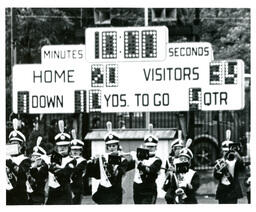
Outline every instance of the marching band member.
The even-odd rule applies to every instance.
[[[31,163],[30,159],[24,155],[26,138],[18,129],[18,120],[13,118],[13,131],[9,135],[9,139],[8,144],[13,146],[13,147],[17,146],[16,152],[9,157],[6,161],[7,181],[6,201],[7,205],[26,205],[30,204],[30,195],[33,191],[29,182],[30,171],[30,167]]]
[[[31,179],[32,183],[31,184],[33,191],[31,195],[32,204],[38,204],[40,205],[45,203],[45,187],[48,177],[48,165],[50,161],[48,155],[47,157],[46,152],[40,145],[42,138],[40,135],[37,139],[36,145],[33,149],[33,153],[31,155],[31,159],[32,163],[30,169]]]
[[[226,133],[226,140],[222,142],[221,149],[222,147],[222,158],[218,159],[215,166],[214,171],[214,176],[219,182],[216,193],[216,198],[219,202],[219,204],[236,204],[238,199],[243,197],[242,191],[241,188],[238,177],[239,172],[243,170],[244,169],[244,165],[242,160],[241,157],[238,152],[234,150],[230,150],[230,144],[235,143],[232,141],[230,141],[231,134],[231,130],[227,130]]]
[[[166,192],[165,199],[168,205],[173,203],[170,192],[171,190],[169,189],[170,185],[171,180],[172,182],[173,175],[175,171],[175,165],[179,160],[179,154],[181,149],[184,148],[184,141],[182,138],[182,132],[180,129],[178,132],[178,138],[174,140],[171,144],[171,150],[166,165],[166,179],[163,186],[163,190]]]
[[[120,153],[119,137],[116,133],[112,132],[112,123],[107,121],[107,126],[108,132],[104,139],[106,147],[106,153],[95,158],[87,163],[87,172],[89,177],[93,177],[100,180],[100,182],[96,192],[93,194],[92,199],[98,204],[122,204],[122,195],[123,191],[122,186],[122,178],[126,172],[127,166],[127,161]]]
[[[154,204],[156,203],[157,195],[157,186],[156,182],[155,182],[158,176],[159,172],[161,168],[162,162],[160,158],[156,156],[157,145],[158,143],[158,138],[152,134],[153,129],[153,125],[151,123],[149,126],[149,134],[145,136],[144,141],[144,148],[148,150],[149,152],[149,157],[147,158],[138,158],[138,153],[137,156],[133,155],[131,156],[133,157],[132,164],[133,162],[132,168],[135,168],[134,182],[133,187],[133,195],[134,203],[137,204]]]
[[[64,132],[64,121],[60,119],[58,123],[60,132],[55,136],[56,146],[57,153],[53,152],[51,156],[51,163],[49,168],[48,185],[49,186],[48,197],[46,204],[51,205],[63,205],[72,204],[72,195],[70,183],[71,179],[71,175],[76,163],[75,159],[69,156],[70,135]]]
[[[71,140],[70,152],[70,156],[76,160],[76,165],[71,176],[71,188],[73,195],[73,196],[72,200],[73,204],[81,204],[83,190],[84,186],[83,182],[83,178],[85,174],[87,162],[85,158],[83,158],[82,154],[84,143],[84,142],[76,138],[76,133],[74,129],[73,129],[71,133],[73,138],[72,142]]]
[[[175,164],[175,160],[179,158],[179,154],[181,149],[184,148],[184,140],[182,138],[182,132],[180,129],[178,132],[178,138],[171,143],[171,151],[169,157],[170,155],[169,159],[169,163],[171,164]]]
[[[184,148],[180,150],[178,159],[177,160],[174,165],[175,165],[175,170],[169,183],[168,196],[166,196],[167,203],[172,204],[195,204],[197,203],[196,194],[195,194],[200,185],[200,181],[198,173],[191,169],[191,161],[193,157],[193,153],[192,152],[188,147],[191,145],[192,141],[191,139],[188,139]]]

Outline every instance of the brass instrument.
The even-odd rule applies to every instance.
[[[171,179],[174,179],[174,181],[176,185],[176,189],[174,193],[175,197],[174,198],[174,203],[177,204],[183,204],[185,198],[186,200],[187,196],[184,190],[184,189],[186,186],[186,184],[184,180],[184,172],[185,174],[188,170],[187,167],[189,167],[187,163],[179,163],[178,167],[177,168],[177,164],[170,164],[170,166],[168,169],[164,169],[168,171],[168,175],[167,176],[164,184],[163,187],[164,190],[167,191],[169,186],[169,183],[171,183]]]
[[[226,159],[230,161],[234,160],[236,157],[235,151],[231,150],[227,152],[225,156],[225,160]]]
[[[215,166],[214,167],[217,172],[221,172],[221,173],[227,168],[227,164],[224,158],[217,160]]]
[[[176,183],[177,189],[175,191],[175,204],[182,204],[184,203],[184,199],[188,198],[187,197],[187,196],[184,190],[185,185],[184,184],[184,177],[182,173],[175,173],[175,171],[173,175]]]

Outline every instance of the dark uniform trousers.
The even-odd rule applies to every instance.
[[[155,159],[151,161],[154,161],[149,166],[141,165],[140,161],[138,167],[134,167],[136,163],[134,159],[129,166],[129,169],[134,168],[138,169],[141,174],[140,175],[142,181],[141,183],[135,182],[134,181],[133,188],[133,195],[134,203],[137,204],[155,204],[157,199],[157,185],[155,182],[158,176],[158,172],[159,172],[161,168],[162,162],[159,158],[154,156]],[[150,161],[153,157],[149,159]],[[135,174],[136,176],[136,172],[135,170]]]
[[[70,167],[69,164],[74,162],[75,165],[75,160],[73,160],[67,164],[64,168],[53,171],[54,174],[57,180],[60,185],[58,188],[54,188],[50,187],[49,190],[48,194],[48,198],[46,202],[47,205],[68,205],[72,204],[72,195],[70,183],[71,173],[72,175],[73,168]]]
[[[230,185],[225,185],[221,183],[221,180],[223,176],[223,173],[218,173],[215,169],[214,172],[214,177],[219,180],[219,184],[217,188],[216,194],[216,198],[219,202],[219,204],[236,204],[238,199],[243,197],[243,196],[239,180],[238,176],[239,174],[239,172],[243,171],[244,167],[243,161],[238,159],[235,164],[234,169],[234,176],[232,181]]]
[[[134,193],[133,197],[134,199],[134,203],[137,204],[155,204],[157,199],[157,187],[156,183],[152,183],[150,184],[144,183],[140,184],[134,183],[133,187]]]
[[[86,160],[84,159],[83,161],[78,164],[77,165],[74,169],[71,178],[72,182],[71,184],[71,188],[73,195],[73,196],[72,200],[73,204],[81,204],[82,196],[84,187],[83,178],[83,174],[85,173],[86,165]]]
[[[108,188],[104,187],[101,185],[100,184],[97,190],[93,195],[92,198],[95,203],[100,204],[122,204],[122,190],[121,186],[115,186],[115,185]]]
[[[69,183],[65,184],[60,186],[61,187],[55,188],[49,188],[48,198],[46,204],[49,205],[71,205],[72,203],[72,197],[70,185]]]

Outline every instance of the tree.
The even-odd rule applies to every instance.
[[[201,9],[201,14],[200,14],[202,25],[202,33],[201,40],[209,42],[212,44],[214,51],[214,59],[242,59],[245,64],[245,72],[250,74],[250,9],[237,8],[233,9],[226,9],[212,8],[210,9]]]
[[[50,8],[46,8],[42,9],[38,8],[7,8],[5,12],[6,12],[6,111],[7,119],[12,110],[12,90],[11,57],[11,43],[16,47],[17,59],[16,63],[20,63],[24,64],[29,63],[40,63],[41,57],[41,46],[48,44],[63,44],[74,43],[76,42],[74,30],[79,18],[72,16],[67,16],[65,12],[60,9]],[[13,33],[13,40],[11,41],[11,29]]]

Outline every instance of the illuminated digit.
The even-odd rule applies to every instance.
[[[99,57],[99,32],[95,32],[95,59],[98,59]]]
[[[235,62],[226,62],[225,65],[225,84],[237,84],[237,62],[233,61]]]
[[[101,91],[99,90],[90,90],[89,93],[89,108],[90,112],[94,112],[102,110],[101,109]]]
[[[117,58],[117,33],[113,31],[108,31],[110,32],[102,32],[102,58],[105,59],[113,59]]]
[[[95,64],[91,66],[91,86],[94,87],[102,87],[104,86],[103,82],[104,84],[104,68],[102,64]]]
[[[118,65],[116,64],[108,64],[106,67],[106,86],[109,87],[117,87],[118,85]]]
[[[219,85],[223,84],[223,80],[221,79],[223,79],[222,75],[223,69],[222,63],[218,62],[212,62],[210,65],[210,85]]]
[[[29,92],[25,91],[18,91],[18,113],[29,113]]]
[[[201,110],[202,106],[202,93],[201,88],[189,88],[189,110],[192,111]]]
[[[78,113],[82,112],[86,112],[86,91],[84,90],[75,90],[75,112]]]
[[[142,58],[156,58],[157,56],[157,31],[155,30],[145,30],[143,31],[142,32]]]
[[[125,32],[124,33],[124,57],[127,58],[139,58],[139,32],[137,31],[127,31]]]

